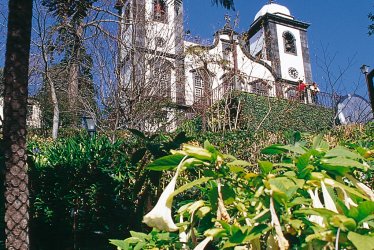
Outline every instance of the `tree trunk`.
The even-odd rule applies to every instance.
[[[32,16],[32,0],[10,0],[9,5],[8,30],[7,38],[4,77],[5,92],[4,97],[4,128],[3,132],[6,170],[5,183],[5,202],[6,244],[6,249],[29,249],[29,229],[28,224],[29,216],[28,212],[29,204],[28,177],[27,172],[26,137],[26,123],[27,107],[28,85],[28,74]]]
[[[68,94],[69,98],[69,111],[73,113],[74,120],[76,123],[75,119],[77,118],[77,104],[79,92],[79,72],[81,56],[82,41],[83,29],[83,25],[84,24],[80,23],[77,25],[72,53],[72,55],[71,62],[69,70]]]

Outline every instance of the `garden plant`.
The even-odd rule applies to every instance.
[[[371,144],[351,144],[346,147],[340,146],[331,147],[321,136],[316,136],[311,143],[299,140],[287,145],[274,144],[262,150],[263,158],[253,167],[249,162],[237,159],[233,156],[221,153],[207,141],[200,147],[193,145],[184,145],[181,150],[172,150],[170,155],[159,158],[148,165],[148,169],[154,171],[171,171],[174,176],[165,188],[154,208],[143,217],[143,222],[150,227],[149,233],[131,231],[131,237],[124,240],[110,240],[119,249],[260,249],[354,249],[363,250],[374,249],[374,194],[372,190],[372,177],[374,152]]]

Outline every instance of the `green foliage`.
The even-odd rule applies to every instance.
[[[35,134],[30,136],[28,146],[30,153],[29,162],[30,172],[29,170],[31,201],[31,241],[39,249],[53,249],[54,242],[62,242],[61,247],[68,247],[74,244],[82,248],[96,248],[106,246],[107,238],[120,237],[129,233],[132,228],[138,229],[141,225],[141,217],[149,202],[157,198],[157,183],[162,177],[162,172],[156,173],[144,168],[153,158],[167,155],[171,149],[177,149],[181,143],[188,141],[183,132],[173,137],[166,135],[158,135],[148,136],[139,131],[132,130],[135,136],[125,135],[113,142],[104,136],[90,138],[85,131],[65,130],[64,133],[71,136],[55,141],[49,138],[42,138]]]
[[[110,241],[120,249],[191,249],[195,247],[203,250],[208,243],[211,249],[232,249],[237,246],[243,249],[260,249],[261,245],[273,248],[286,249],[334,249],[335,247],[349,249],[368,247],[372,244],[374,223],[374,193],[352,176],[367,172],[373,172],[374,168],[372,162],[374,154],[370,153],[373,147],[354,150],[341,146],[330,148],[329,144],[320,136],[315,138],[312,143],[301,141],[299,135],[294,135],[292,145],[277,144],[266,147],[261,151],[270,156],[271,161],[258,161],[260,172],[252,172],[249,167],[250,163],[239,160],[232,156],[222,154],[208,142],[204,142],[204,148],[188,145],[183,146],[182,150],[173,151],[173,155],[152,162],[152,168],[160,172],[166,164],[170,170],[178,166],[174,180],[180,171],[197,172],[199,177],[194,179],[183,178],[181,182],[182,186],[175,191],[167,188],[161,196],[168,195],[168,201],[160,199],[156,206],[161,210],[149,212],[152,216],[147,215],[147,223],[153,224],[156,229],[159,225],[149,221],[153,218],[160,222],[169,220],[167,206],[173,196],[189,189],[194,189],[199,198],[194,200],[179,199],[173,215],[179,229],[179,239],[174,238],[166,241],[164,246],[155,244],[155,235],[144,235],[140,237],[132,233],[132,237],[122,241]],[[163,235],[169,232],[155,231],[151,233]]]
[[[209,130],[214,131],[236,130],[257,131],[271,131],[273,132],[280,131],[319,132],[331,128],[333,117],[333,110],[313,105],[309,105],[303,104],[297,101],[292,101],[284,99],[272,98],[241,92],[233,92],[227,101],[222,101],[210,110],[212,119],[209,125]]]
[[[134,177],[135,167],[130,164],[131,145],[123,140],[119,140],[113,143],[105,137],[92,139],[87,136],[76,136],[71,138],[52,141],[33,137],[28,146],[30,151],[29,170],[31,205],[31,241],[39,249],[52,249],[56,241],[63,247],[71,246],[74,242],[81,247],[89,245],[93,247],[112,235],[122,235],[133,221],[127,216],[133,205],[130,191],[134,186]]]

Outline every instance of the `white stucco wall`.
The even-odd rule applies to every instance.
[[[186,105],[192,105],[194,101],[194,93],[193,74],[193,70],[203,67],[203,61],[208,62],[208,69],[211,73],[212,87],[213,93],[216,88],[218,88],[223,82],[222,76],[229,71],[225,70],[222,64],[222,60],[224,57],[222,48],[223,48],[221,39],[226,40],[230,40],[229,35],[220,35],[216,46],[207,50],[198,49],[200,55],[186,54],[185,65],[186,87]],[[237,67],[238,73],[242,79],[244,77],[244,84],[240,85],[243,91],[251,91],[252,87],[248,83],[261,79],[272,84],[275,80],[269,69],[268,69],[263,65],[250,59],[241,48],[236,40]],[[230,57],[228,57],[230,61],[226,67],[234,68],[233,56],[234,48],[232,50]],[[270,96],[275,96],[275,86],[272,86],[269,93]],[[196,44],[188,42],[185,42],[186,48],[196,46]],[[185,50],[189,52],[189,49]]]
[[[279,54],[281,65],[281,74],[282,78],[287,80],[296,81],[300,79],[305,81],[305,75],[303,61],[302,49],[301,44],[300,33],[297,29],[277,24],[276,27],[277,31]],[[283,34],[286,30],[292,33],[295,39],[296,48],[297,52],[297,55],[286,53],[284,47],[284,43]],[[288,69],[291,67],[295,68],[298,72],[298,76],[296,79],[291,77],[288,72]]]

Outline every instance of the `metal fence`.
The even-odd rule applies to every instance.
[[[304,104],[320,106],[331,109],[335,108],[340,96],[324,92],[318,92],[313,95],[312,91],[308,88],[302,93],[297,90],[297,86],[289,84],[282,83],[270,81],[265,81],[261,80],[260,83],[265,85],[268,89],[267,91],[258,87],[254,87],[251,83],[247,84],[233,84],[229,86],[222,84],[212,90],[211,94],[212,94],[211,98],[213,103],[222,99],[226,97],[232,91],[241,91],[254,94],[261,96],[266,96],[279,98],[286,99],[292,101],[297,101]],[[252,81],[252,83],[256,83],[256,81]]]

